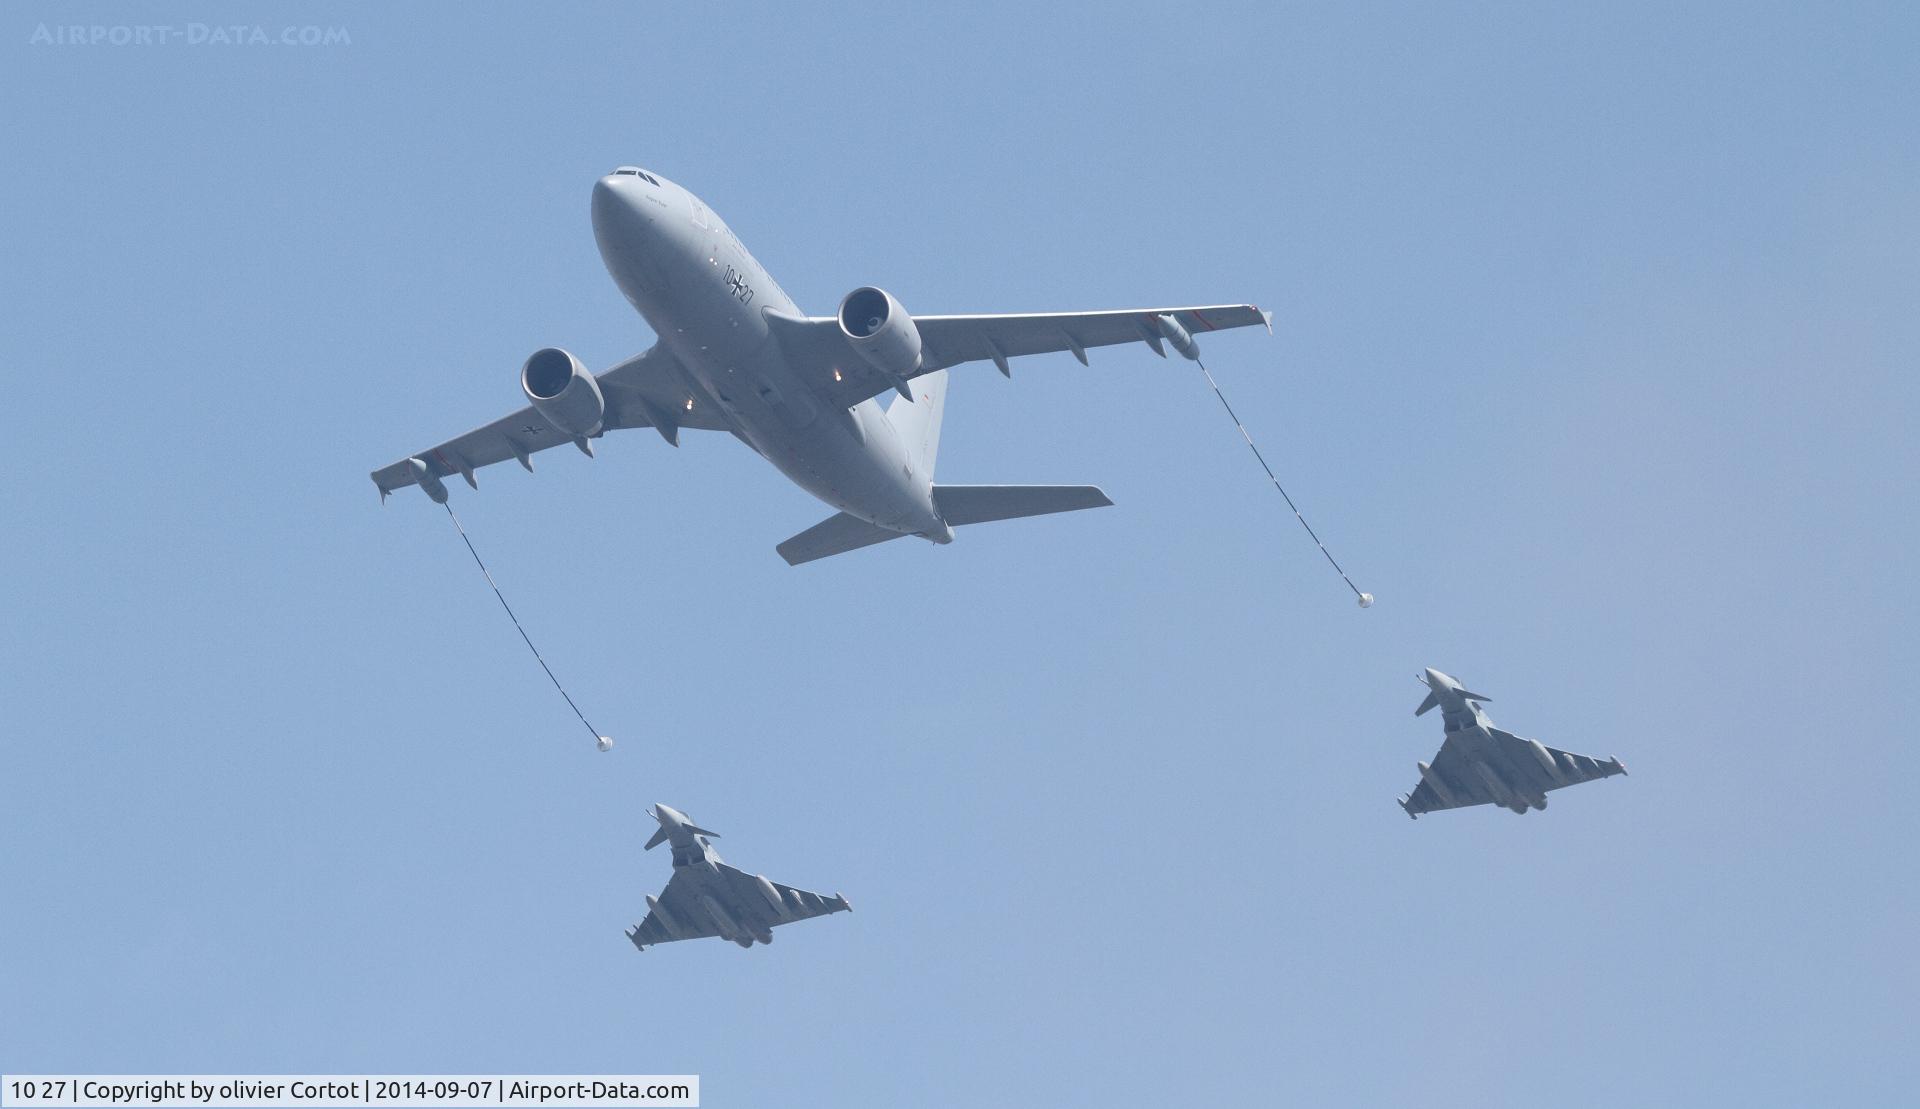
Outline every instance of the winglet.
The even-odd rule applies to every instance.
[[[1256,305],[1255,309],[1262,317],[1270,336],[1273,334],[1273,314],[1271,311],[1259,310]]]

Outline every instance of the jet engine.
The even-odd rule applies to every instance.
[[[848,294],[841,303],[837,316],[840,329],[856,352],[866,361],[896,383],[903,382],[921,366],[922,339],[910,315],[891,294],[874,287],[862,287]]]
[[[546,348],[536,352],[527,359],[521,372],[521,386],[532,405],[548,423],[563,434],[577,438],[588,438],[599,434],[603,425],[605,402],[597,381],[572,353],[560,348]]]

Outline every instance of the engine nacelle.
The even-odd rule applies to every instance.
[[[921,366],[922,339],[910,315],[891,294],[875,287],[861,287],[844,297],[838,311],[838,325],[849,343],[864,360],[896,382],[903,382]]]
[[[527,358],[521,373],[521,386],[532,405],[548,423],[563,434],[576,438],[588,438],[601,433],[605,411],[605,402],[597,381],[573,354],[561,348],[544,348]]]

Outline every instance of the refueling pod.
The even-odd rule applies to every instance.
[[[433,474],[425,462],[418,457],[410,457],[406,463],[416,482],[425,493],[436,503],[445,504],[448,499],[448,492],[439,478]]]
[[[1199,354],[1197,343],[1186,328],[1170,314],[1157,314],[1154,318],[1160,332],[1175,348],[1184,357],[1190,360],[1198,360]]]

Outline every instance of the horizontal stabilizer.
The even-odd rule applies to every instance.
[[[1429,692],[1416,710],[1414,715],[1418,716],[1422,715],[1438,706],[1438,701],[1437,694],[1433,692]]]
[[[644,846],[643,850],[651,850],[667,840],[669,837],[668,829],[663,825],[655,831]]]
[[[779,544],[775,549],[789,565],[797,565],[902,537],[905,533],[883,528],[843,512],[835,515]]]
[[[1097,486],[1010,485],[1004,486],[970,485],[936,485],[933,490],[934,503],[950,527],[1109,506],[1113,503]]]

